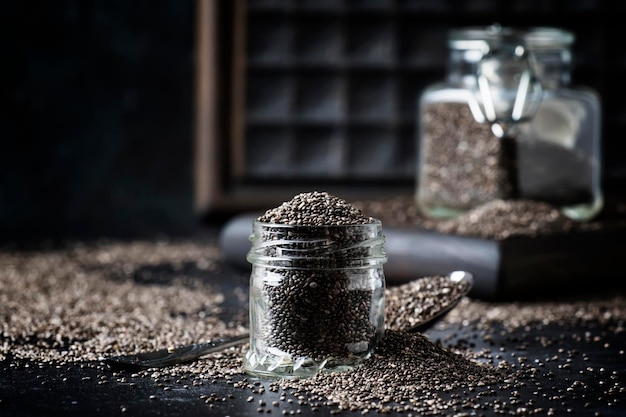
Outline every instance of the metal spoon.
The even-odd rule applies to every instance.
[[[205,355],[223,350],[230,347],[242,344],[249,341],[249,333],[233,337],[216,339],[209,342],[199,343],[173,348],[162,349],[156,351],[104,358],[104,362],[112,366],[135,370],[151,368],[162,368],[193,361]],[[454,271],[445,277],[459,290],[452,294],[448,303],[442,304],[438,310],[432,312],[426,317],[416,322],[411,322],[411,326],[404,329],[405,331],[422,332],[432,327],[439,321],[460,302],[462,298],[468,294],[473,284],[473,277],[469,272],[461,271]],[[437,294],[427,294],[428,289],[422,291],[423,298],[430,296],[436,297]],[[426,277],[421,280],[435,279]],[[428,288],[428,285],[422,286]]]

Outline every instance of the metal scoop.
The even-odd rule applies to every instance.
[[[431,308],[425,312],[421,309],[412,311],[415,316],[411,318],[401,317],[397,311],[387,311],[386,320],[391,323],[396,323],[396,330],[422,332],[434,326],[468,294],[473,284],[473,277],[469,272],[461,271],[455,271],[444,277],[430,277],[420,278],[419,293],[419,298],[424,301],[443,296],[438,292],[442,289],[440,285],[435,286],[438,291],[433,290],[427,280],[444,279],[449,280],[449,285],[444,286],[445,295],[444,302],[434,304],[437,308]],[[217,339],[207,342],[128,355],[103,358],[104,362],[112,366],[135,370],[151,368],[162,368],[193,361],[205,355],[223,350],[230,347],[239,345],[249,341],[249,334],[243,334],[235,337]],[[415,305],[415,295],[410,292],[401,295],[406,298],[406,305]]]

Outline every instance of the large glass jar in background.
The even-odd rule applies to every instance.
[[[450,218],[495,199],[527,199],[551,203],[572,219],[583,221],[593,218],[602,208],[600,142],[601,105],[597,94],[590,89],[570,86],[573,34],[557,28],[534,28],[519,30],[495,26],[486,28],[461,28],[449,32],[449,65],[446,81],[431,86],[422,93],[419,104],[419,157],[416,199],[419,207],[429,217]]]
[[[383,266],[387,259],[383,248],[384,240],[381,222],[351,225],[307,226],[262,223],[258,220],[254,222],[248,259],[252,266],[250,281],[250,348],[244,359],[244,368],[248,374],[267,377],[309,377],[322,370],[345,370],[357,365],[370,356],[384,332],[384,299],[385,281]]]

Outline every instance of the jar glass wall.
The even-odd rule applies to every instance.
[[[255,220],[250,238],[252,245],[247,258],[252,265],[250,281],[250,348],[244,359],[244,368],[249,374],[270,377],[304,377],[311,376],[322,370],[342,370],[354,367],[370,356],[384,331],[384,297],[385,281],[383,266],[387,258],[383,248],[384,240],[381,223],[335,226],[299,226],[263,223]]]

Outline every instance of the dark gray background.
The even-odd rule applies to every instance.
[[[10,1],[1,3],[3,111],[0,115],[2,149],[0,155],[0,237],[149,234],[160,233],[183,233],[195,227],[192,209],[192,161],[194,2],[190,0],[148,1],[64,1]]]
[[[2,66],[2,108],[0,122],[0,240],[79,236],[126,236],[193,233],[203,226],[193,211],[193,102],[195,3],[191,0],[138,1],[10,1],[0,2]],[[626,90],[626,48],[621,43],[620,28],[606,19],[625,15],[626,6],[606,1],[537,1],[495,2],[474,0],[442,2],[438,20],[429,22],[435,25],[486,24],[501,16],[503,24],[522,24],[553,25],[572,29],[580,36],[575,48],[576,65],[574,76],[577,83],[595,88],[602,94],[604,107],[604,185],[608,193],[626,189],[626,144],[621,134],[626,124],[626,107],[623,95]],[[415,6],[427,3],[414,0]]]

